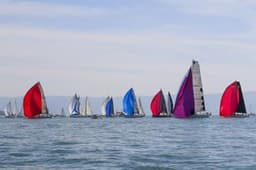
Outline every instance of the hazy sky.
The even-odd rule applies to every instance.
[[[82,96],[104,96],[108,95],[121,96],[132,86],[137,95],[154,95],[161,87],[167,94],[167,91],[176,94],[182,80],[193,59],[199,60],[205,93],[221,93],[228,84],[235,80],[239,80],[244,91],[256,90],[256,0],[250,0],[126,0],[17,0],[0,0],[0,75],[1,81],[0,96],[23,96],[27,89],[37,81],[41,81],[46,95],[72,95],[76,92]]]

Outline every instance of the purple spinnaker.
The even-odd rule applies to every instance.
[[[194,115],[194,98],[193,87],[192,72],[191,68],[190,68],[183,81],[180,88],[176,98],[174,109],[174,111],[173,113],[175,117],[180,118],[185,118],[190,117],[193,113]]]

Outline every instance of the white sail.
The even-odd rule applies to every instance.
[[[85,104],[85,114],[88,115],[92,115],[93,114],[92,109],[88,98],[86,95]]]
[[[104,117],[106,114],[106,106],[107,102],[111,99],[110,96],[107,96],[103,102],[101,108],[101,113]]]
[[[195,104],[195,113],[205,111],[205,106],[203,90],[201,77],[200,68],[198,61],[195,61],[193,60],[191,68],[192,72],[193,84],[194,100]]]
[[[42,87],[40,83],[39,84],[39,88],[41,93],[42,107],[42,114],[49,114],[47,105],[45,95]]]
[[[17,117],[19,112],[18,111],[17,103],[15,99],[14,102],[12,104],[12,115],[15,117]]]
[[[141,101],[142,100],[138,97],[137,101],[139,102],[137,104],[138,108],[138,112],[140,115],[144,115],[145,114],[144,111]]]
[[[11,102],[7,102],[9,103],[5,106],[4,111],[6,117],[8,117],[12,116],[12,111],[10,110],[12,110],[11,106]]]

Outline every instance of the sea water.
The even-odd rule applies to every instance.
[[[0,118],[1,129],[0,132],[0,169],[93,169],[97,170],[102,169],[136,169],[140,170],[147,169],[250,169],[256,169],[256,117],[242,118],[228,118],[226,119],[215,116],[203,119],[152,118],[148,117],[134,119],[120,118],[97,119],[83,118],[62,118],[40,119],[29,120],[22,118],[12,119]]]

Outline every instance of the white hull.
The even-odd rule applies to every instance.
[[[192,114],[191,118],[207,118],[211,116],[211,112],[203,111],[201,112],[196,112],[193,116]]]
[[[234,113],[232,117],[239,118],[243,118],[251,116],[249,115],[251,114],[243,113],[235,112],[237,113]]]

